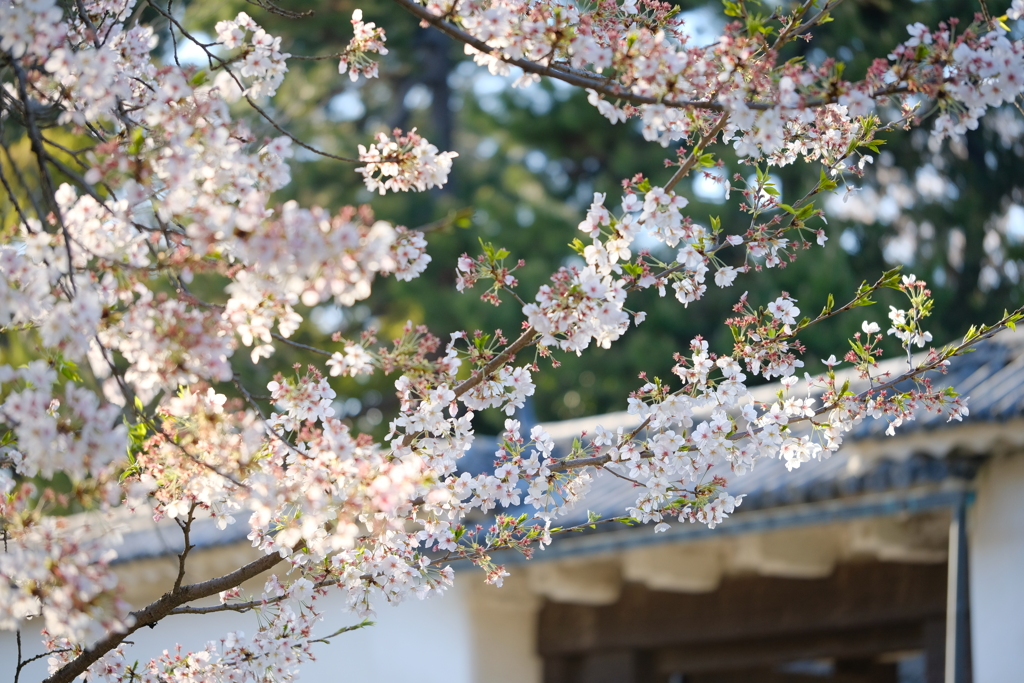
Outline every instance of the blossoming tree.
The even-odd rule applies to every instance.
[[[829,239],[816,198],[869,164],[885,133],[925,124],[937,142],[974,128],[987,109],[1017,101],[1024,90],[1024,46],[1007,27],[1024,13],[1021,0],[997,17],[984,2],[969,20],[907,26],[908,38],[853,82],[834,59],[817,66],[778,57],[826,20],[840,0],[808,0],[769,12],[744,1],[723,3],[731,22],[712,45],[694,45],[672,5],[650,0],[606,0],[578,5],[562,0],[393,0],[421,21],[460,42],[475,61],[499,75],[518,67],[520,85],[549,77],[586,90],[591,104],[613,124],[636,123],[650,143],[670,147],[665,178],[627,177],[618,197],[596,194],[572,246],[584,265],[560,268],[538,292],[520,292],[510,253],[490,245],[453,263],[459,290],[480,287],[484,300],[521,309],[522,328],[513,339],[493,331],[434,330],[410,325],[389,345],[368,334],[317,348],[292,341],[306,308],[330,301],[345,308],[367,298],[376,277],[416,278],[429,263],[427,233],[375,219],[368,206],[327,210],[270,200],[290,180],[288,161],[296,147],[351,165],[373,193],[421,191],[444,185],[457,154],[441,151],[412,129],[354,143],[351,158],[328,154],[289,133],[264,106],[286,77],[288,59],[337,59],[340,78],[373,78],[386,44],[384,29],[352,14],[352,40],[330,55],[292,56],[247,13],[217,24],[212,43],[190,34],[167,5],[149,0],[0,0],[0,173],[5,211],[0,259],[0,327],[25,358],[0,365],[2,441],[0,453],[0,628],[42,623],[52,683],[87,675],[104,680],[282,680],[292,677],[324,636],[313,632],[321,596],[339,590],[355,612],[367,612],[374,596],[427,598],[452,584],[452,562],[472,562],[496,585],[507,575],[491,553],[509,548],[529,555],[563,533],[558,516],[585,497],[590,479],[602,468],[633,483],[638,497],[622,516],[663,530],[671,523],[719,524],[742,502],[710,468],[740,476],[764,458],[783,458],[791,469],[839,449],[845,433],[864,418],[887,420],[890,433],[922,408],[961,420],[967,399],[931,389],[929,374],[1021,317],[1019,310],[972,328],[964,340],[935,348],[924,324],[933,304],[925,281],[891,271],[851,292],[834,292],[818,315],[806,316],[785,291],[764,307],[739,296],[732,319],[733,348],[713,349],[699,336],[677,354],[673,379],[646,379],[625,399],[641,425],[632,431],[598,429],[561,455],[540,427],[524,434],[514,416],[534,390],[533,374],[557,371],[557,354],[613,345],[646,315],[630,308],[630,293],[650,288],[686,307],[712,287],[733,288],[751,271],[777,267]],[[156,602],[133,611],[120,599],[107,547],[51,511],[71,498],[103,515],[117,508],[174,520],[183,535],[177,579]],[[172,614],[259,611],[261,627],[251,639],[231,635],[201,651],[133,664],[126,638]],[[715,163],[715,147],[727,143],[755,169],[750,179],[721,179],[751,220],[741,231],[691,220],[679,180]],[[802,373],[800,332],[865,305],[884,287],[904,293],[907,304],[888,312],[888,328],[871,319],[818,377]],[[202,516],[247,527],[261,558],[205,583],[185,584],[192,524]],[[400,406],[382,443],[336,418],[330,377],[392,374]],[[460,471],[460,458],[474,441],[473,414],[490,408],[508,415],[492,471],[476,475]],[[262,388],[251,386],[233,358],[265,363],[285,344],[306,355],[306,363]],[[798,202],[782,203],[767,169],[799,162],[821,165],[818,180]],[[896,337],[908,356],[902,375],[879,374],[875,360],[886,334]],[[782,378],[777,402],[758,404],[746,389],[752,379]],[[69,497],[39,491],[30,480],[62,473],[71,480]],[[856,394],[832,369],[846,362],[871,383]],[[163,61],[154,29],[139,21],[145,13],[169,22]],[[261,118],[281,135],[258,140],[245,122]],[[178,63],[185,44],[205,55],[204,67]],[[463,523],[472,510],[494,516],[486,530]],[[244,595],[241,583],[266,575],[263,595]],[[501,515],[509,506],[530,508],[533,515]],[[220,594],[219,607],[193,604]],[[290,14],[269,1],[259,11]]]

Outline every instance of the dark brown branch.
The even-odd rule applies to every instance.
[[[71,239],[55,197],[55,190],[54,183],[47,164],[48,154],[45,149],[40,131],[37,125],[34,113],[29,105],[29,99],[27,87],[27,76],[24,70],[16,60],[10,63],[16,73],[18,94],[25,107],[26,115],[26,128],[30,141],[30,146],[36,158],[40,173],[40,179],[47,202],[63,233],[68,261],[68,283],[73,292],[75,288],[73,273],[73,256],[71,250]]]
[[[112,633],[96,643],[43,681],[43,683],[70,683],[104,655],[118,646],[130,635],[144,626],[152,626],[168,615],[176,608],[191,602],[211,596],[232,588],[265,572],[284,560],[279,553],[272,553],[261,557],[228,574],[203,582],[181,586],[176,590],[169,591],[156,601],[146,607],[131,613],[134,623],[123,632]]]
[[[179,590],[186,574],[186,561],[189,553],[193,547],[190,542],[190,538],[191,526],[194,520],[194,514],[199,504],[193,501],[188,512],[187,518],[183,523],[175,517],[175,521],[181,529],[183,534],[183,548],[182,552],[178,554],[179,564],[178,573],[173,586],[172,593]]]
[[[666,184],[664,188],[666,192],[671,191],[677,183],[691,171],[698,161],[700,156],[705,148],[712,143],[717,135],[725,126],[729,118],[729,114],[723,114],[708,133],[704,135],[696,147],[694,147],[686,161],[681,165]]]
[[[456,397],[460,397],[470,390],[484,381],[497,371],[512,357],[531,343],[539,333],[532,327],[528,327],[515,341],[485,365],[483,369],[473,376],[460,383],[454,390]]]
[[[230,611],[238,613],[244,613],[254,609],[282,601],[290,597],[287,593],[277,596],[273,596],[263,599],[237,603],[226,603],[202,607],[184,606],[171,610],[170,615],[191,614],[205,614],[225,612]],[[329,576],[313,584],[315,589],[339,583],[340,578],[336,576]]]
[[[602,76],[552,63],[545,65],[527,59],[507,57],[497,49],[480,40],[446,20],[447,16],[437,16],[414,0],[392,0],[409,12],[452,38],[481,52],[495,57],[528,73],[554,78],[579,87],[593,90],[602,95],[635,105],[652,104],[662,104],[669,107],[684,109],[698,109],[720,112],[727,108],[721,102],[644,96],[636,94]],[[907,88],[897,83],[872,93],[872,98],[907,92]],[[832,103],[837,99],[834,95],[805,102],[805,107],[816,107]],[[768,110],[776,107],[775,103],[748,102],[747,107],[757,110]]]

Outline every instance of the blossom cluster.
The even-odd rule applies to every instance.
[[[444,185],[451,169],[452,160],[459,155],[454,152],[439,152],[438,148],[417,134],[415,129],[405,134],[396,129],[393,140],[383,133],[378,134],[377,142],[367,147],[359,144],[359,161],[367,165],[355,169],[357,173],[363,175],[366,186],[370,191],[378,191],[382,195],[389,191],[408,191],[413,189],[420,191]]]
[[[339,60],[339,73],[343,75],[347,72],[353,82],[357,81],[360,74],[367,78],[376,78],[378,74],[378,63],[367,56],[371,53],[386,55],[388,51],[384,45],[386,41],[384,30],[371,22],[363,22],[362,10],[356,9],[353,13],[351,21],[354,31],[354,35]]]
[[[540,345],[555,346],[564,351],[575,351],[578,355],[593,342],[606,349],[624,333],[629,324],[629,315],[622,309],[626,294],[623,280],[600,274],[591,266],[579,271],[563,268],[551,277],[552,285],[542,285],[536,296],[536,303],[525,304],[523,313],[529,323],[540,335]]]
[[[1019,41],[1012,41],[1003,29],[994,30],[969,41],[963,34],[954,39],[952,27],[944,26],[934,33],[921,23],[906,26],[911,38],[895,48],[888,57],[895,62],[892,72],[896,74],[920,72],[922,76],[930,74],[928,94],[941,99],[944,112],[935,119],[934,134],[938,140],[951,136],[960,136],[977,128],[981,117],[988,109],[1014,102],[1024,91],[1024,48]]]
[[[243,48],[243,54],[238,72],[242,78],[249,79],[250,83],[245,90],[246,95],[255,99],[273,96],[282,82],[287,71],[286,61],[291,55],[280,52],[281,38],[269,35],[246,12],[240,12],[234,20],[218,22],[215,28],[219,42],[228,49]]]
[[[125,425],[120,424],[120,408],[116,405],[102,402],[95,393],[68,380],[62,392],[54,390],[58,374],[44,361],[36,359],[23,368],[15,370],[7,366],[0,366],[0,382],[8,392],[0,407],[0,415],[5,423],[13,428],[16,445],[5,450],[21,475],[52,477],[62,471],[77,478],[100,474],[123,458],[126,445]]]
[[[452,23],[492,48],[487,53],[466,42],[465,51],[496,74],[508,74],[512,63],[526,58],[540,67],[519,77],[518,86],[536,81],[539,73],[587,87],[591,103],[614,124],[636,117],[642,122],[644,138],[666,145],[681,139],[695,141],[719,115],[697,105],[713,101],[725,115],[723,138],[732,139],[739,154],[780,166],[802,157],[833,162],[849,154],[843,138],[856,137],[862,118],[892,96],[907,102],[910,93],[923,92],[949,110],[936,120],[936,139],[976,127],[978,117],[988,108],[1014,100],[1021,92],[1021,41],[1011,41],[1004,29],[990,25],[954,34],[952,21],[933,33],[921,24],[907,26],[911,37],[889,54],[889,63],[877,59],[861,82],[846,81],[834,74],[830,61],[820,65],[791,61],[781,65],[757,55],[770,50],[772,56],[798,34],[792,31],[804,18],[805,7],[771,41],[768,34],[738,22],[727,26],[719,41],[706,46],[696,46],[679,18],[655,0],[599,3],[587,9],[511,0],[459,5],[426,1],[422,17]],[[1015,4],[1007,14],[1012,19],[1017,11]]]
[[[791,469],[836,451],[851,428],[867,417],[886,420],[890,431],[928,409],[958,420],[968,414],[966,400],[917,376],[941,368],[953,352],[909,355],[932,340],[923,323],[933,304],[923,281],[892,276],[859,291],[847,309],[866,303],[878,286],[900,289],[911,304],[891,310],[889,332],[908,352],[910,391],[874,373],[882,327],[866,321],[845,359],[855,370],[800,378],[800,331],[833,315],[803,318],[798,301],[784,291],[763,307],[740,298],[730,325],[735,345],[720,353],[698,336],[676,360],[670,382],[646,377],[627,402],[640,424],[634,431],[596,429],[564,455],[540,426],[524,435],[515,414],[535,392],[539,365],[515,357],[535,345],[540,358],[614,343],[645,315],[625,308],[630,291],[652,288],[688,306],[705,296],[712,268],[715,285],[729,288],[748,271],[781,266],[825,233],[806,226],[818,214],[811,203],[782,204],[761,166],[739,192],[751,226],[740,235],[693,223],[675,186],[686,173],[714,162],[703,150],[720,139],[753,164],[784,165],[801,159],[823,163],[821,192],[874,140],[876,102],[917,92],[944,101],[939,133],[969,129],[982,109],[1010,101],[1020,93],[1021,45],[996,28],[958,34],[911,26],[910,38],[857,83],[842,81],[830,66],[772,61],[791,30],[780,26],[776,43],[736,22],[710,47],[695,47],[669,5],[651,0],[602,1],[587,7],[521,0],[408,4],[427,23],[446,22],[477,62],[503,74],[512,60],[526,66],[522,84],[546,74],[588,87],[590,102],[613,123],[637,119],[647,140],[684,144],[672,180],[658,186],[639,176],[627,180],[617,210],[598,193],[579,227],[591,242],[575,244],[584,264],[560,268],[522,309],[523,331],[511,342],[499,331],[453,332],[447,345],[411,321],[391,346],[378,346],[375,331],[319,349],[293,341],[306,308],[328,303],[347,308],[367,298],[378,276],[412,280],[431,263],[424,234],[378,219],[368,207],[325,209],[271,201],[289,182],[293,143],[317,151],[289,134],[254,100],[273,97],[287,72],[288,52],[245,12],[215,25],[216,44],[200,44],[211,70],[160,62],[157,32],[137,22],[134,0],[86,0],[63,9],[53,0],[0,0],[4,106],[23,120],[43,203],[25,202],[4,183],[15,217],[0,248],[0,327],[30,351],[24,366],[0,365],[0,509],[6,546],[0,557],[0,627],[19,627],[41,614],[56,680],[69,681],[82,674],[109,681],[288,680],[311,655],[317,600],[329,589],[342,593],[349,609],[367,615],[375,597],[394,603],[441,593],[453,582],[453,560],[474,562],[498,586],[507,572],[490,555],[510,547],[528,555],[552,542],[552,521],[583,501],[598,469],[629,481],[638,495],[622,516],[665,528],[672,520],[716,526],[743,502],[728,492],[728,477],[778,457]],[[223,610],[258,610],[262,625],[251,639],[237,632],[197,652],[176,651],[137,667],[119,646],[86,663],[88,643],[135,627],[115,586],[102,524],[85,530],[49,515],[50,502],[25,480],[65,473],[101,521],[112,506],[172,520],[187,534],[196,518],[243,525],[264,558],[287,564],[290,578],[271,578],[260,598],[244,599],[237,585],[225,594]],[[457,153],[440,151],[413,129],[360,146],[357,172],[370,191],[423,191],[445,185]],[[379,370],[394,374],[398,409],[381,443],[338,416],[336,377],[362,378]],[[491,279],[490,302],[519,285],[505,251],[484,244],[485,255],[458,260],[458,289]],[[369,53],[386,54],[384,32],[353,12],[354,36],[340,56],[340,73],[377,75]],[[475,415],[496,408],[508,417],[491,467],[469,473],[460,461],[475,442]],[[253,365],[284,345],[310,353],[309,360],[254,391],[235,351],[244,346]],[[57,127],[92,141],[72,154],[81,174],[53,151],[41,132]],[[283,135],[261,139],[237,112],[249,104]],[[759,403],[748,389],[748,376],[782,380],[776,398]],[[849,390],[847,378],[867,384],[860,394]],[[490,519],[477,529],[469,514]]]
[[[117,598],[107,545],[95,545],[87,531],[48,519],[34,522],[44,502],[17,483],[25,477],[69,475],[77,488],[104,501],[189,523],[197,515],[210,515],[225,527],[242,511],[253,520],[254,540],[269,552],[291,552],[298,532],[321,558],[344,548],[360,548],[346,561],[334,558],[341,573],[354,566],[358,577],[381,574],[369,566],[395,554],[370,539],[387,539],[392,529],[375,529],[364,539],[353,523],[363,514],[391,513],[411,497],[424,471],[416,458],[396,464],[334,417],[326,380],[279,384],[270,390],[281,410],[265,420],[253,405],[242,409],[208,384],[236,381],[231,359],[239,344],[250,348],[253,363],[273,353],[275,338],[288,339],[303,321],[297,308],[332,301],[347,307],[369,295],[376,274],[413,279],[431,262],[422,234],[375,219],[367,208],[346,208],[335,214],[291,204],[268,208],[270,194],[290,182],[291,137],[257,140],[228,107],[242,92],[252,99],[272,97],[288,69],[280,38],[270,36],[245,13],[216,26],[217,43],[236,54],[223,60],[211,52],[217,76],[155,61],[157,38],[151,27],[125,23],[133,14],[133,2],[88,2],[68,20],[57,3],[4,1],[0,40],[5,59],[16,66],[13,83],[4,83],[6,97],[27,112],[56,112],[33,125],[74,124],[95,132],[97,142],[75,158],[87,170],[51,190],[52,212],[20,213],[10,243],[0,246],[0,323],[6,334],[23,334],[37,359],[20,368],[0,365],[0,419],[7,430],[0,455],[6,552],[2,558],[0,623],[9,628],[42,613],[50,635],[80,645],[126,627],[126,606]],[[451,575],[423,568],[411,545],[400,546],[410,590],[444,586]],[[429,155],[440,168],[417,171],[419,189],[443,184],[452,160],[415,135],[413,157]],[[224,297],[205,302],[189,290],[195,278],[225,278]],[[368,360],[353,347],[344,349],[345,374],[366,372]],[[365,47],[382,53],[383,34],[367,24],[359,29]],[[354,604],[365,604],[375,584],[359,579],[352,586]],[[295,520],[295,500],[309,499],[298,525],[274,534],[283,519]],[[291,443],[291,427],[302,429],[309,442]],[[62,162],[40,151],[43,167]],[[335,529],[316,540],[315,527]],[[93,378],[102,395],[88,387]]]
[[[131,625],[129,606],[118,594],[118,579],[109,566],[116,553],[86,528],[70,528],[66,519],[48,517],[19,528],[12,526],[18,519],[15,508],[26,505],[26,499],[39,494],[31,484],[24,484],[0,498],[0,512],[11,525],[6,528],[5,549],[0,556],[0,629],[16,629],[27,619],[41,617],[45,629],[54,636],[84,643]]]

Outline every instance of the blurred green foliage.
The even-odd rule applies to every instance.
[[[448,187],[431,193],[371,196],[349,166],[302,151],[293,166],[294,181],[280,198],[333,207],[369,201],[380,218],[415,228],[469,206],[474,211],[467,227],[451,227],[428,236],[433,262],[423,277],[409,283],[379,281],[370,299],[348,311],[324,309],[310,313],[296,340],[334,349],[329,337],[334,329],[351,338],[369,326],[379,327],[382,342],[395,335],[406,320],[426,324],[445,341],[450,331],[500,328],[510,337],[517,333],[523,317],[513,300],[498,308],[455,290],[454,265],[460,253],[477,254],[481,237],[527,261],[518,272],[521,296],[527,300],[558,266],[575,262],[568,245],[595,191],[608,193],[610,207],[617,202],[621,180],[642,172],[658,185],[671,175],[664,165],[676,152],[643,140],[635,123],[614,126],[598,115],[582,93],[548,80],[520,91],[468,60],[457,45],[439,33],[419,28],[415,20],[385,0],[304,0],[288,3],[288,11],[314,10],[312,18],[286,19],[241,0],[192,4],[188,7],[189,29],[210,32],[215,21],[247,10],[294,55],[324,55],[343,49],[352,33],[348,19],[356,6],[387,31],[390,54],[381,60],[380,80],[353,83],[337,73],[337,60],[289,61],[291,71],[271,108],[278,122],[305,142],[330,152],[351,155],[377,131],[415,127],[440,149],[460,152]],[[1012,203],[1023,204],[1019,166],[1024,150],[1019,139],[1004,145],[991,127],[984,125],[960,143],[930,152],[925,130],[885,134],[886,150],[862,179],[848,178],[853,184],[885,188],[900,174],[912,188],[919,169],[930,165],[956,189],[906,209],[897,220],[864,224],[829,216],[827,246],[813,248],[787,267],[741,276],[732,289],[710,288],[707,298],[689,307],[647,291],[629,302],[630,309],[650,312],[646,321],[609,350],[591,349],[581,356],[556,354],[562,368],[537,374],[536,414],[546,420],[624,409],[626,393],[639,385],[638,372],[667,377],[674,352],[686,350],[690,338],[701,333],[718,352],[728,350],[732,338],[722,322],[744,289],[758,305],[789,291],[808,315],[818,312],[831,291],[841,303],[866,279],[873,280],[900,255],[908,269],[933,282],[938,304],[931,328],[937,341],[949,340],[973,322],[989,321],[1021,301],[1020,285],[1008,277],[984,291],[978,281],[987,258],[983,241]],[[817,64],[830,54],[847,63],[845,77],[855,79],[906,36],[906,25],[919,20],[931,26],[952,15],[969,21],[977,5],[958,0],[907,3],[884,0],[849,0],[837,9],[834,21],[815,31],[812,41],[792,44],[781,59],[800,57]],[[394,406],[390,380],[377,378],[366,385],[348,379],[334,382],[342,401],[346,399],[356,425],[379,434],[387,427],[378,420]],[[891,299],[805,334],[807,370],[819,370],[817,359],[841,353],[865,316],[884,324]],[[742,232],[750,221],[734,201],[724,203],[693,191],[694,178],[677,187],[691,199],[687,212],[699,223],[719,215],[727,232]],[[772,171],[782,186],[783,201],[793,201],[811,187],[820,172],[816,165],[799,164]],[[272,372],[294,363],[302,354],[285,349],[273,362],[242,370],[250,387],[262,387]],[[708,29],[695,39],[707,44],[719,8],[682,2],[695,29]],[[715,148],[729,173],[752,174],[724,145]],[[966,237],[961,263],[948,259],[950,234],[957,229]],[[1005,260],[1024,257],[1010,236],[1000,236]],[[893,249],[893,240],[905,238],[909,221],[917,234],[909,248]],[[481,416],[484,431],[498,430],[503,414]],[[269,125],[256,122],[257,134],[277,135]],[[930,239],[920,227],[926,220],[932,226]]]

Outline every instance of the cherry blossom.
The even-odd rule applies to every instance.
[[[447,331],[445,344],[424,325],[409,323],[389,346],[372,331],[315,348],[294,341],[306,306],[350,307],[368,297],[378,278],[414,279],[431,263],[427,235],[377,217],[368,205],[330,210],[271,199],[290,183],[294,148],[352,163],[370,192],[424,191],[445,185],[456,158],[413,131],[380,133],[352,159],[320,151],[291,134],[264,109],[288,74],[289,47],[244,12],[210,27],[217,40],[203,45],[155,4],[174,36],[206,54],[207,69],[184,63],[139,16],[134,0],[91,0],[64,6],[52,0],[0,0],[5,111],[22,121],[40,199],[26,202],[4,184],[14,217],[0,250],[0,327],[30,351],[27,364],[1,366],[0,508],[6,552],[0,554],[0,628],[25,627],[29,617],[42,616],[52,683],[67,683],[82,675],[105,681],[291,680],[313,653],[320,598],[336,590],[355,614],[368,615],[376,597],[394,603],[441,594],[454,582],[453,562],[472,562],[497,587],[509,573],[492,555],[508,548],[531,558],[568,530],[554,523],[583,502],[600,471],[628,481],[635,496],[616,519],[652,523],[655,533],[679,523],[726,524],[743,499],[728,492],[730,480],[775,457],[792,470],[837,452],[848,432],[865,419],[885,420],[888,434],[928,410],[957,421],[969,415],[968,398],[930,384],[952,358],[1021,319],[1019,310],[971,331],[963,342],[937,350],[923,324],[935,305],[924,281],[892,272],[808,318],[785,291],[740,297],[728,321],[734,346],[715,349],[701,336],[677,353],[669,379],[642,377],[624,403],[639,422],[635,430],[596,428],[563,454],[539,425],[524,435],[516,415],[559,353],[611,347],[647,314],[631,310],[630,294],[646,288],[695,306],[710,286],[733,287],[754,271],[782,266],[829,238],[813,199],[869,164],[881,135],[916,122],[911,100],[928,99],[938,106],[931,145],[974,128],[984,111],[1015,101],[1024,91],[1024,47],[996,23],[979,20],[968,30],[910,24],[907,38],[855,83],[830,65],[775,61],[780,49],[821,19],[806,15],[809,4],[775,14],[762,31],[735,21],[710,45],[696,45],[670,6],[653,0],[572,4],[518,0],[394,2],[463,43],[467,54],[497,75],[520,69],[519,87],[548,76],[581,88],[610,125],[633,122],[648,141],[674,147],[666,179],[624,178],[621,195],[595,192],[572,247],[583,262],[561,268],[536,292],[517,294],[519,258],[490,243],[452,264],[460,292],[488,282],[482,299],[499,306],[512,294],[523,326],[513,338],[498,330]],[[117,544],[107,525],[115,511],[170,520],[185,534],[179,576],[159,604],[187,612],[196,599],[221,594],[221,609],[260,614],[255,634],[232,633],[196,652],[175,650],[134,667],[126,638],[169,614],[144,607],[129,614],[110,568]],[[678,181],[714,163],[714,146],[727,144],[755,168],[752,177],[723,178],[726,192],[751,217],[746,229],[694,221]],[[190,526],[201,517],[244,528],[262,556],[227,577],[184,586]],[[885,288],[899,290],[909,303],[889,310],[890,329],[865,320],[841,361],[831,354],[821,376],[803,375],[801,332],[866,304]],[[393,374],[398,409],[382,442],[358,432],[336,414],[337,379],[378,373]],[[371,54],[386,55],[385,33],[356,10],[351,41],[330,56],[351,79],[378,75]],[[95,510],[78,523],[56,516],[28,479],[61,473],[73,480],[75,495]],[[498,409],[507,418],[490,467],[471,475],[460,461],[475,442],[474,417]],[[803,200],[783,204],[768,169],[799,162],[821,164],[820,179]],[[302,363],[259,388],[239,368],[272,356],[284,344],[304,354]],[[53,128],[91,139],[71,169],[42,136]],[[898,374],[880,373],[877,362],[890,335],[907,354]],[[752,380],[780,379],[775,396],[759,402],[747,388]],[[241,584],[280,565],[259,595],[244,595]],[[903,113],[884,126],[874,111],[892,105]],[[272,122],[276,137],[256,136]],[[1006,17],[1020,18],[1017,0]]]
[[[363,176],[367,189],[384,194],[388,191],[408,191],[412,189],[421,191],[444,184],[451,169],[452,159],[459,155],[454,152],[439,153],[438,149],[413,131],[403,135],[399,130],[394,130],[395,141],[383,133],[378,134],[377,142],[367,147],[359,145],[359,160],[366,165],[355,170]]]
[[[354,36],[349,43],[339,61],[339,73],[343,75],[347,72],[353,82],[357,81],[360,74],[367,78],[376,78],[378,74],[378,64],[367,56],[370,52],[385,55],[389,52],[384,45],[386,39],[383,29],[379,28],[372,22],[363,22],[362,9],[357,9],[353,12],[351,21],[354,31]]]

